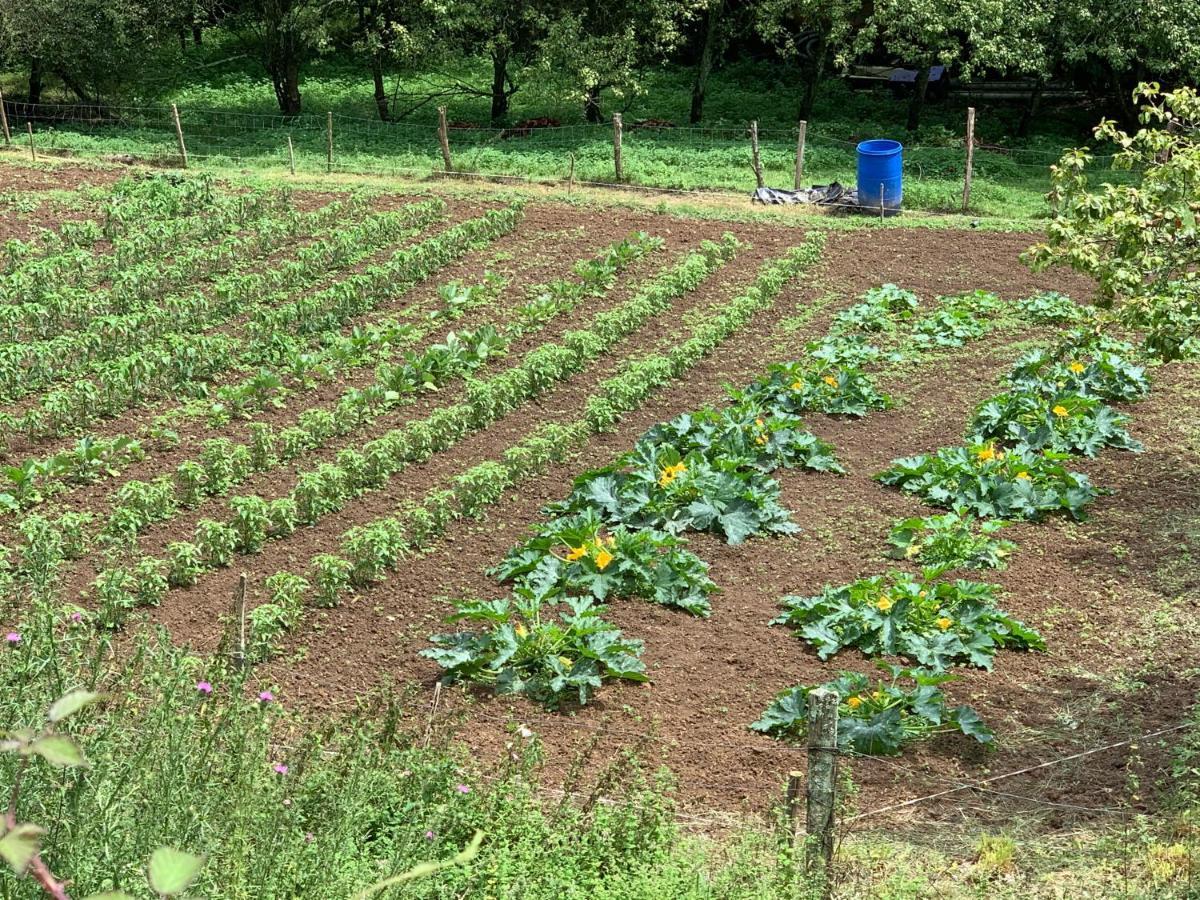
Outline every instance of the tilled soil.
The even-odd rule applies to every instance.
[[[631,745],[674,769],[682,801],[699,809],[761,812],[773,802],[786,771],[803,766],[802,752],[745,730],[777,691],[796,683],[820,684],[840,669],[871,671],[871,662],[852,652],[825,664],[784,629],[767,626],[783,593],[809,593],[898,565],[883,558],[884,539],[892,519],[926,512],[918,501],[877,485],[870,477],[896,457],[959,442],[974,405],[994,391],[996,380],[1018,353],[1011,336],[985,339],[883,385],[902,399],[899,407],[850,422],[814,415],[809,427],[834,444],[851,474],[841,478],[797,471],[779,472],[784,502],[804,530],[799,536],[729,547],[705,534],[690,539],[720,588],[711,619],[700,620],[635,600],[614,602],[609,617],[628,634],[644,640],[651,685],[612,685],[582,709],[551,715],[525,702],[457,688],[447,693],[438,720],[452,724],[485,764],[502,756],[514,721],[532,726],[546,746],[548,778],[562,778],[581,753],[606,758]],[[856,759],[852,764],[860,808],[871,809],[995,772],[1008,771],[1178,720],[1181,701],[1195,694],[1195,679],[1154,678],[1149,688],[1153,701],[1132,706],[1107,680],[1142,666],[1138,632],[1164,601],[1111,553],[1116,513],[1150,501],[1183,510],[1195,499],[1182,473],[1171,476],[1169,493],[1148,497],[1140,485],[1183,470],[1178,434],[1158,436],[1159,407],[1189,379],[1185,370],[1167,369],[1152,397],[1136,407],[1135,432],[1149,448],[1141,455],[1113,453],[1078,466],[1115,492],[1096,504],[1092,522],[1013,526],[1011,531],[1020,548],[1009,570],[978,576],[1003,585],[1006,609],[1043,631],[1050,648],[1045,654],[1001,654],[994,673],[967,671],[948,689],[952,702],[970,702],[996,728],[1001,749],[990,754],[963,737],[945,737],[914,747],[898,762]],[[534,480],[490,511],[484,524],[458,523],[442,546],[342,608],[310,617],[285,653],[261,674],[301,704],[336,710],[375,684],[416,680],[432,690],[439,670],[418,655],[454,596],[499,596],[503,591],[483,575],[539,516],[540,506],[565,494],[575,473],[626,450],[647,426],[708,402],[721,402],[723,383],[749,380],[771,362],[796,356],[803,342],[824,332],[833,311],[869,285],[891,280],[927,297],[982,287],[1012,299],[1049,287],[1087,297],[1088,284],[1063,272],[1033,277],[1015,260],[1031,236],[909,232],[833,235],[815,282],[785,291],[778,304],[678,383],[625,421],[617,433],[595,438],[578,458]],[[1125,747],[1001,784],[1009,792],[1096,810],[1112,805],[1131,775]],[[831,291],[837,299],[797,332],[783,331],[781,321]],[[957,813],[955,796],[900,816],[923,821]],[[1126,531],[1127,553],[1154,557],[1152,528],[1142,549]],[[1086,814],[1086,810],[1052,807],[1051,821]],[[1161,750],[1142,748],[1145,765],[1161,762]],[[491,450],[498,454],[515,436],[501,432]],[[1164,644],[1162,653],[1180,655],[1178,640]]]
[[[787,771],[804,768],[804,752],[746,730],[778,691],[797,683],[820,684],[842,669],[870,672],[873,663],[850,651],[826,663],[783,628],[769,626],[783,594],[804,594],[903,565],[882,555],[892,520],[929,511],[918,502],[871,479],[893,459],[960,441],[974,405],[990,394],[1030,333],[995,333],[965,348],[898,369],[883,385],[898,406],[854,421],[812,415],[809,428],[835,446],[847,476],[780,470],[782,501],[803,530],[796,536],[729,547],[707,534],[689,540],[719,586],[710,619],[698,619],[636,600],[615,601],[607,616],[630,636],[644,640],[649,685],[608,685],[585,707],[552,714],[519,699],[456,687],[442,692],[432,722],[469,744],[484,769],[503,760],[514,721],[535,729],[545,747],[547,785],[561,785],[580,756],[610,759],[627,746],[673,769],[683,805],[700,810],[761,814],[775,802]],[[1190,652],[1198,632],[1196,576],[1186,560],[1195,549],[1196,451],[1194,408],[1200,372],[1178,364],[1156,371],[1151,397],[1129,409],[1144,454],[1114,452],[1072,464],[1110,492],[1093,504],[1090,521],[1015,525],[1005,534],[1019,544],[1008,570],[976,576],[1003,586],[1003,608],[1044,633],[1047,653],[1000,653],[993,673],[965,670],[947,689],[953,703],[971,703],[996,731],[1000,749],[989,753],[967,738],[947,736],[912,747],[898,760],[850,760],[860,810],[871,810],[997,773],[1013,771],[1182,721],[1199,685]],[[542,517],[538,510],[567,493],[574,476],[627,450],[646,427],[725,397],[724,385],[746,383],[775,362],[793,359],[866,287],[892,281],[927,298],[981,288],[1011,300],[1048,288],[1087,299],[1091,285],[1068,272],[1031,274],[1017,259],[1036,235],[890,229],[831,232],[822,263],[701,363],[570,460],[508,494],[481,522],[457,522],[436,548],[336,610],[311,610],[278,659],[256,670],[286,701],[319,711],[338,711],[380,685],[414,682],[425,692],[413,719],[428,717],[439,669],[419,655],[457,596],[499,597],[503,591],[484,573]],[[254,586],[277,568],[302,569],[314,553],[335,552],[343,530],[385,513],[481,460],[494,458],[543,422],[574,419],[588,393],[623,360],[665,345],[684,327],[680,316],[737,294],[763,264],[803,240],[800,230],[534,203],[518,233],[451,267],[437,280],[477,280],[498,251],[519,254],[513,288],[564,274],[570,264],[637,228],[668,239],[668,249],[635,269],[645,279],[680,251],[729,229],[752,245],[699,290],[569,381],[318,524],[169,596],[152,617],[181,642],[207,651],[216,645],[238,570],[250,572]],[[1051,825],[1107,809],[1126,799],[1130,775],[1159,771],[1168,747],[1154,740],[1139,747],[1136,760],[1124,746],[999,782],[1008,806],[972,791],[970,808],[983,819],[1037,812]],[[935,823],[965,814],[959,793],[888,815],[889,824]],[[623,287],[532,340],[537,344],[627,296]],[[372,425],[371,434],[427,413],[437,396]],[[256,480],[252,488],[272,497],[290,470]],[[178,453],[133,468],[141,478],[166,469]],[[1134,809],[1154,803],[1152,783],[1133,799]],[[431,283],[411,292],[405,303],[429,300]],[[133,415],[104,427],[124,431],[141,420]],[[146,537],[155,548],[172,536],[164,529]],[[338,394],[339,384],[315,391],[311,399]],[[89,499],[116,487],[112,484],[79,493]]]

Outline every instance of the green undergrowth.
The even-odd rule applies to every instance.
[[[70,687],[99,690],[104,698],[62,725],[88,757],[88,768],[57,770],[36,758],[21,781],[19,820],[44,826],[43,858],[77,897],[118,887],[145,897],[143,863],[159,845],[205,854],[206,862],[191,896],[344,898],[423,861],[453,857],[479,828],[486,833],[476,860],[404,886],[405,898],[760,898],[805,896],[784,855],[751,834],[718,846],[685,835],[676,822],[670,780],[625,755],[610,763],[579,759],[590,783],[566,786],[580,801],[549,799],[538,779],[541,744],[528,728],[512,723],[508,764],[482,778],[469,755],[439,739],[424,747],[422,716],[412,717],[419,700],[385,694],[361,702],[355,714],[325,721],[299,713],[287,697],[254,688],[215,661],[175,648],[162,636],[142,634],[112,663],[109,641],[50,602],[38,604],[0,650],[0,722],[6,727],[38,727],[51,703]],[[43,896],[30,880],[20,880],[0,870],[0,896],[13,900]],[[17,757],[0,753],[0,784],[11,785]],[[610,802],[595,803],[591,781]]]

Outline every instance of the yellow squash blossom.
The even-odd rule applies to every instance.
[[[880,690],[876,690],[872,694],[873,699],[878,702],[882,702],[885,698],[884,692]]]
[[[677,476],[686,471],[686,465],[681,462],[676,464],[665,466],[661,471],[659,482],[660,486],[665,487],[674,481]]]
[[[570,658],[563,656],[559,656],[558,660],[564,668],[568,669],[573,666],[573,662]]]
[[[881,595],[877,602],[875,604],[880,611],[885,612],[889,611],[894,604],[894,601],[886,595]]]
[[[993,460],[997,458],[997,454],[995,448],[991,445],[989,445],[976,452],[977,461],[978,460],[982,462]]]
[[[947,630],[953,623],[951,619],[947,617],[941,617],[936,620],[937,626],[943,631]]]
[[[764,428],[765,424],[764,420],[760,417],[755,420],[755,424],[760,428]]]
[[[822,380],[828,385],[832,387],[836,387],[838,383],[837,378],[832,375],[826,375]]]
[[[923,590],[922,590],[918,592],[918,596],[921,600],[927,597],[927,591]]]
[[[756,443],[759,445],[765,445],[768,443],[768,439],[766,435],[759,435],[756,439]]]
[[[520,638],[526,637],[528,633],[528,629],[522,624],[518,624],[515,628],[515,634]]]
[[[1015,478],[1019,480],[1031,480],[1031,477],[1027,471],[1022,470],[1015,474]]]
[[[920,554],[921,550],[921,544],[918,542],[913,542],[905,549],[905,557],[910,559]]]
[[[1061,405],[1057,405],[1052,408],[1052,413],[1056,416],[1061,418],[1069,415],[1067,408]]]
[[[598,569],[603,570],[610,564],[615,557],[606,549],[602,547],[597,547],[597,551],[593,558]]]
[[[798,379],[791,384],[791,389],[797,391],[801,390],[805,387],[803,380]]]
[[[1068,368],[1072,373],[1079,374],[1085,371],[1085,366],[1081,363],[1077,361],[1074,361],[1069,364]]]
[[[586,546],[580,546],[578,547],[569,547],[569,551],[566,555],[566,561],[575,561],[580,559],[587,554]]]
[[[847,699],[846,703],[852,710],[857,709],[862,705],[862,699],[858,696],[852,696]]]

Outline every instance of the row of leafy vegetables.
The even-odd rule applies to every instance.
[[[434,637],[426,654],[445,668],[448,679],[490,683],[500,692],[521,693],[553,709],[569,698],[584,702],[606,679],[647,680],[639,643],[603,619],[605,600],[632,596],[699,616],[708,616],[716,590],[705,562],[687,548],[687,532],[710,532],[731,544],[797,532],[772,473],[783,467],[843,474],[833,448],[810,432],[800,416],[811,412],[858,418],[892,404],[875,386],[870,367],[981,338],[1005,316],[1065,326],[1061,342],[1018,359],[1006,379],[1004,392],[978,406],[963,445],[896,461],[877,479],[949,511],[895,522],[888,539],[889,556],[915,566],[823,589],[817,596],[784,596],[776,623],[789,627],[824,660],[852,647],[869,657],[901,658],[903,665],[883,664],[879,679],[845,671],[825,686],[840,696],[839,742],[847,751],[895,755],[912,739],[955,730],[990,744],[993,734],[969,706],[949,707],[942,688],[953,666],[991,668],[998,649],[1044,650],[1042,636],[999,608],[997,585],[949,577],[952,570],[1001,568],[1016,546],[999,535],[1010,519],[1037,520],[1056,512],[1078,519],[1097,493],[1085,476],[1065,467],[1072,454],[1094,456],[1104,448],[1141,449],[1126,430],[1126,418],[1107,403],[1139,399],[1150,387],[1143,368],[1130,362],[1134,348],[1088,328],[1092,313],[1061,294],[1043,293],[1010,306],[988,291],[938,299],[926,313],[916,294],[884,284],[838,315],[823,340],[809,344],[802,359],[770,367],[759,380],[730,393],[726,405],[696,410],[652,427],[613,463],[578,476],[568,497],[545,508],[547,519],[490,572],[512,589],[502,600],[458,600],[452,620],[472,627]],[[808,694],[816,687],[799,685],[780,694],[750,728],[788,740],[804,735]]]

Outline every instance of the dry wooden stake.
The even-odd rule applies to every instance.
[[[172,103],[172,111],[173,121],[178,143],[182,164],[182,168],[188,168],[188,155],[181,124],[179,112],[176,104]]]
[[[831,895],[831,883],[834,837],[835,791],[838,763],[838,712],[839,696],[836,691],[820,688],[809,693],[807,702],[808,756],[806,805],[806,866],[809,874],[821,880],[821,896],[828,899]]]
[[[572,193],[574,185],[575,169],[575,155],[573,151],[569,157],[568,188],[568,194]]]
[[[789,772],[785,798],[786,812],[789,824],[790,838],[793,847],[797,846],[802,832],[802,799],[804,795],[804,772],[798,771]]]
[[[34,140],[34,136],[31,122],[27,121],[27,129],[29,145],[32,160],[36,162],[37,157]]]
[[[439,680],[435,685],[433,696],[423,740],[423,748],[428,749],[430,742],[435,715],[440,701],[442,690],[442,682]]]
[[[758,125],[757,120],[752,120],[750,126],[751,160],[756,182],[756,187],[760,188],[764,187],[764,181],[759,150],[758,133]]]
[[[11,145],[11,136],[4,103],[4,99],[2,91],[0,91],[0,131],[2,131],[5,146]]]
[[[623,181],[622,140],[623,126],[621,113],[617,113],[613,115],[613,141],[614,161],[615,179],[618,183]]]
[[[293,140],[290,134],[287,137],[287,142],[289,165],[290,173],[295,176],[295,160]]]
[[[450,149],[448,137],[448,127],[446,111],[446,107],[438,107],[438,135],[444,166],[444,171],[448,173],[453,171],[452,159]]]
[[[882,181],[880,184],[880,218],[882,224],[885,215],[884,200],[884,184]]]
[[[801,120],[799,124],[794,179],[794,190],[801,190],[803,176],[807,121]]]
[[[969,208],[973,168],[974,133],[975,123],[975,108],[971,107],[967,109],[966,142],[966,155],[962,211],[967,212]]]
[[[331,111],[327,113],[327,173],[332,172],[334,143],[333,140],[333,116]]]

